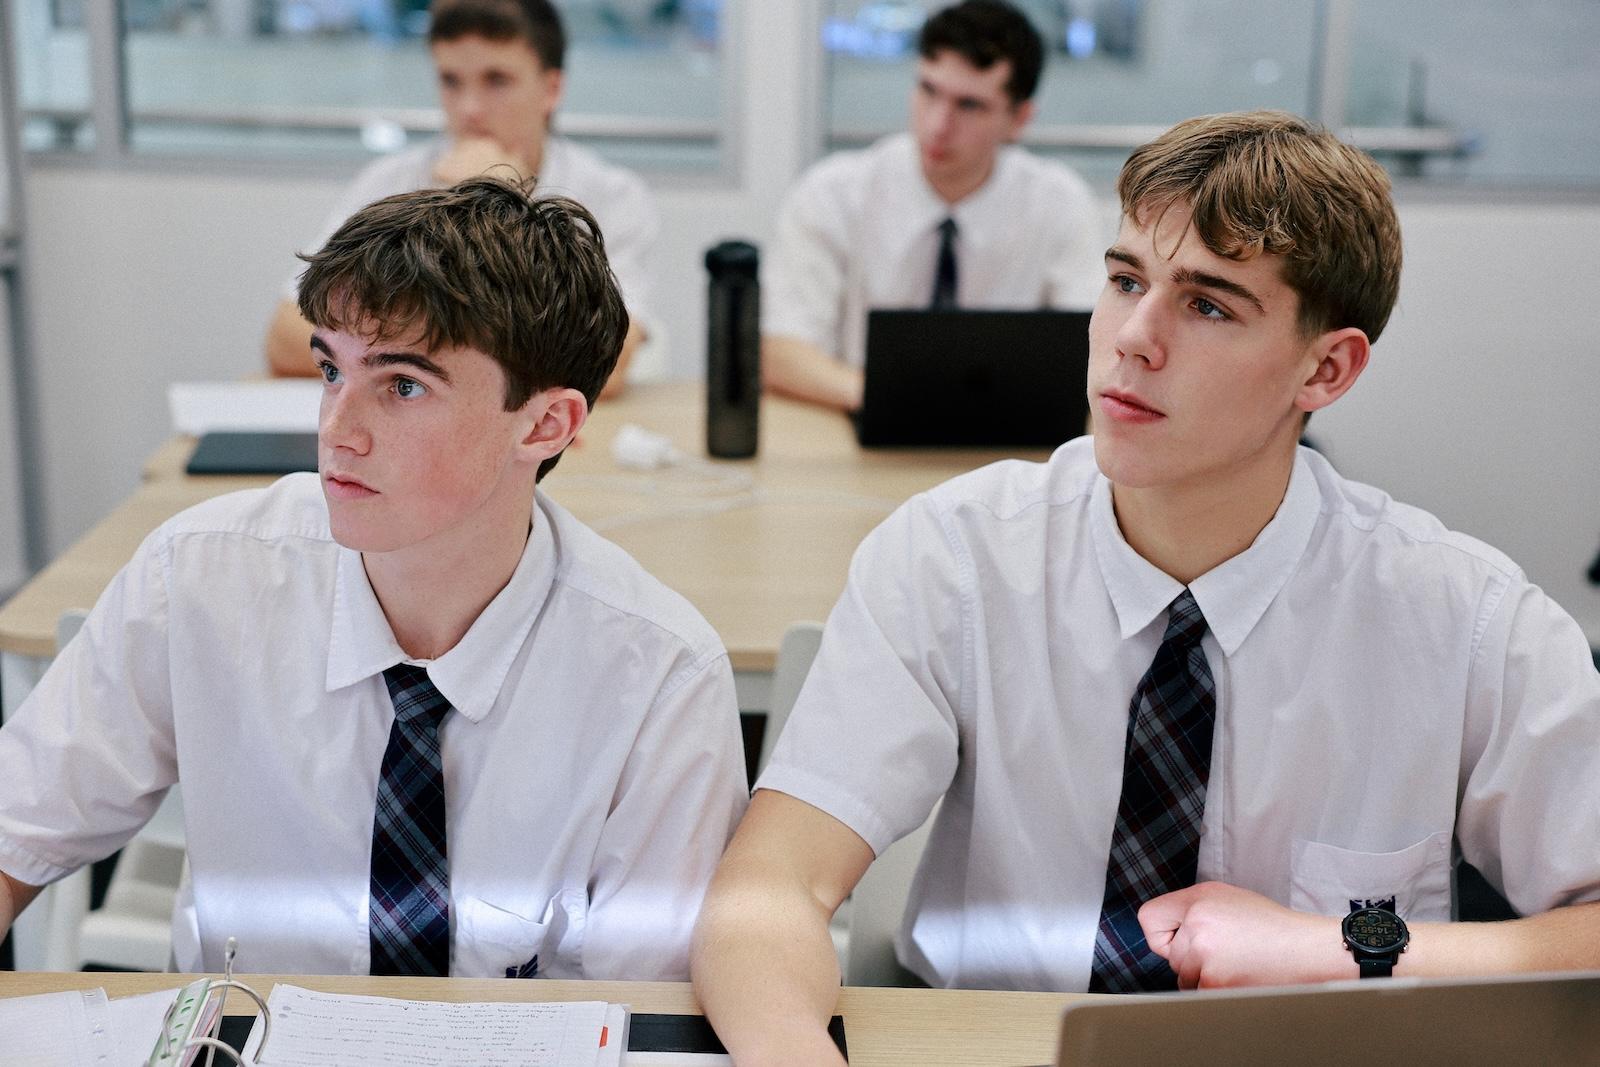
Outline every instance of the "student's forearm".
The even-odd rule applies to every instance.
[[[1411,943],[1395,968],[1395,975],[1440,976],[1574,970],[1600,970],[1600,902],[1565,907],[1520,919],[1501,922],[1468,922],[1413,925]]]
[[[1343,946],[1340,918],[1293,911],[1259,894],[1223,883],[1207,882],[1153,899],[1140,908],[1139,919],[1152,950],[1166,958],[1177,974],[1181,988],[1298,983],[1358,978],[1359,970],[1351,952]],[[1563,908],[1522,919],[1499,922],[1410,923],[1410,943],[1393,968],[1397,977],[1443,977],[1600,968],[1600,906],[1600,902]]]
[[[283,299],[276,308],[264,342],[264,351],[270,373],[274,376],[310,377],[317,374],[316,366],[311,357],[310,342],[312,327],[300,314],[295,302]]]
[[[21,882],[0,871],[0,936],[4,935],[21,912],[41,891],[40,887]]]
[[[793,337],[770,336],[762,338],[762,383],[770,391],[846,411],[855,411],[862,405],[863,377],[861,370],[845,364],[808,342]]]
[[[821,903],[803,894],[756,884],[736,885],[736,878],[720,875],[697,927],[692,967],[697,997],[738,1067],[844,1065],[825,1029],[839,994],[840,973],[828,929],[829,915]]]

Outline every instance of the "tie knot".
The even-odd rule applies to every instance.
[[[942,239],[946,241],[952,240],[957,231],[958,227],[956,220],[952,217],[947,217],[939,224],[938,229]]]
[[[1186,588],[1169,606],[1169,618],[1163,641],[1166,645],[1176,643],[1186,646],[1197,646],[1207,629],[1207,623],[1191,591]]]
[[[385,670],[384,676],[396,714],[396,721],[406,728],[437,728],[451,708],[449,701],[443,696],[428,676],[425,668],[402,663]]]

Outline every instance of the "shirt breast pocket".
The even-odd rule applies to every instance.
[[[1408,921],[1448,921],[1450,917],[1450,831],[1440,831],[1395,852],[1373,853],[1356,851],[1302,838],[1294,842],[1290,875],[1290,907],[1296,911],[1340,917],[1362,906],[1389,906]]]
[[[582,936],[586,911],[586,895],[580,890],[567,890],[549,901],[540,920],[478,898],[469,898],[453,902],[456,913],[452,974],[457,976],[581,978]]]

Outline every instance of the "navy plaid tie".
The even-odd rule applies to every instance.
[[[1187,589],[1170,604],[1168,626],[1152,663],[1138,685],[1131,704],[1124,759],[1122,789],[1111,847],[1103,906],[1096,939],[1090,986],[1091,992],[1126,992],[1176,989],[1176,976],[1164,960],[1149,949],[1136,916],[1140,906],[1151,898],[1195,884],[1215,718],[1214,681],[1200,641],[1208,626],[1192,594]]]
[[[935,310],[950,309],[957,307],[957,264],[954,246],[957,224],[954,218],[946,218],[939,224],[940,242],[936,264],[935,282],[930,301],[930,308]]]
[[[444,784],[438,730],[451,706],[420,667],[400,663],[383,673],[396,712],[378,782],[370,873],[369,931],[372,975],[448,976],[449,967],[449,901]]]

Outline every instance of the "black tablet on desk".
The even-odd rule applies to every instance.
[[[189,475],[267,475],[318,470],[317,437],[316,433],[215,431],[202,435],[185,469]]]

